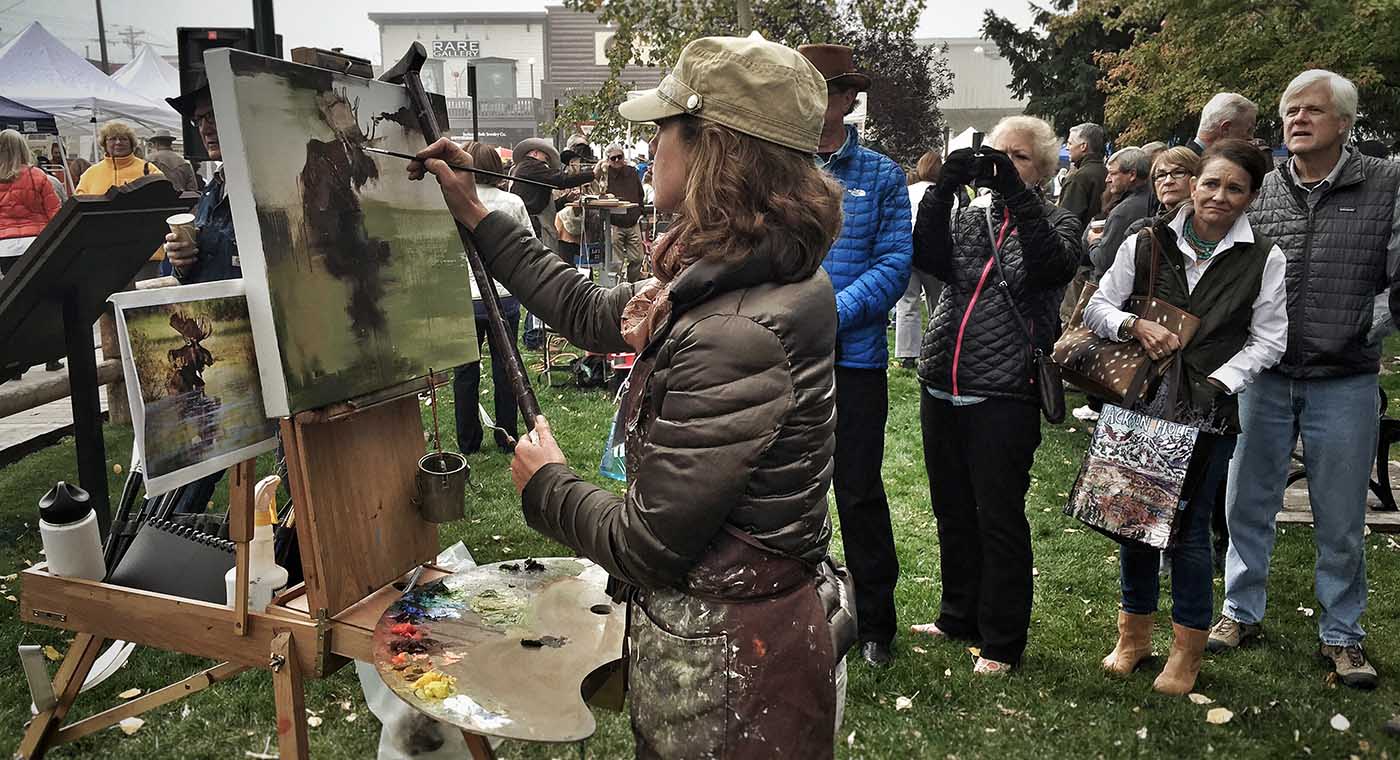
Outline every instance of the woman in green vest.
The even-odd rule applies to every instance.
[[[1184,494],[1189,494],[1176,547],[1167,551],[1171,562],[1173,643],[1165,668],[1152,685],[1159,692],[1181,695],[1190,692],[1198,674],[1213,610],[1209,521],[1219,482],[1225,476],[1239,430],[1236,395],[1261,372],[1275,365],[1284,354],[1287,332],[1284,254],[1270,241],[1253,233],[1245,213],[1271,167],[1262,153],[1248,142],[1233,139],[1216,142],[1204,155],[1197,175],[1189,180],[1191,201],[1124,242],[1085,310],[1084,323],[1105,339],[1139,342],[1154,360],[1173,358],[1181,363],[1182,375],[1179,402],[1163,411],[1162,400],[1145,393],[1141,410],[1200,428]],[[1151,654],[1151,634],[1159,593],[1159,552],[1148,547],[1124,544],[1120,549],[1122,608],[1118,616],[1119,642],[1102,664],[1112,673],[1128,675]],[[1161,325],[1123,310],[1130,297],[1152,295],[1196,316],[1201,322],[1191,342],[1183,348],[1178,336]],[[1159,257],[1155,290],[1150,282],[1154,254]]]

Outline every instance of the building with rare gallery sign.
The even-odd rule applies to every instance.
[[[555,103],[564,104],[574,95],[595,91],[608,77],[607,49],[614,32],[590,14],[576,12],[563,7],[522,0],[511,11],[371,12],[368,18],[379,27],[381,61],[396,61],[414,41],[422,42],[430,56],[422,71],[425,88],[446,95],[450,128],[455,136],[472,138],[471,107],[468,82],[470,69],[476,73],[478,140],[509,147],[520,140],[540,134],[539,124],[552,121]],[[654,87],[664,74],[660,68],[630,67],[624,71],[624,80],[636,88]]]

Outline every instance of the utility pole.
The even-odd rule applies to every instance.
[[[130,59],[134,59],[136,55],[137,44],[139,38],[146,36],[146,31],[137,29],[131,25],[127,25],[124,30],[119,31],[119,36],[123,37],[129,48],[130,55]]]
[[[100,56],[103,73],[110,74],[105,28],[103,17],[102,0],[95,0],[97,21],[99,36]]]

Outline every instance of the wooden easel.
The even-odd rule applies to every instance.
[[[272,672],[280,755],[284,760],[309,758],[303,680],[327,677],[352,660],[372,661],[372,634],[379,617],[401,594],[392,584],[416,567],[433,559],[439,550],[437,526],[422,520],[413,504],[415,465],[426,449],[416,394],[398,396],[301,413],[281,422],[305,581],[279,595],[264,612],[247,609],[248,544],[253,532],[254,461],[245,461],[230,469],[229,537],[235,542],[239,593],[233,608],[80,579],[54,577],[42,563],[23,572],[20,611],[23,620],[78,632],[53,681],[56,704],[36,714],[18,746],[16,758],[41,758],[49,748],[71,742],[256,668]],[[215,660],[219,663],[185,679],[69,725],[62,724],[105,641],[115,639]],[[467,744],[476,760],[495,757],[485,737],[466,733]],[[447,574],[429,566],[423,582]]]

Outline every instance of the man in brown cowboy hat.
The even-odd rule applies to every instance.
[[[147,158],[160,168],[162,172],[180,192],[198,192],[198,188],[193,168],[185,158],[173,150],[174,137],[168,130],[159,129],[148,140],[150,148]]]
[[[892,643],[896,628],[894,593],[898,569],[888,503],[881,476],[888,401],[886,315],[907,288],[912,253],[911,206],[902,169],[891,159],[861,146],[856,129],[843,123],[856,104],[858,94],[871,86],[870,77],[855,70],[852,47],[818,43],[797,48],[813,64],[826,80],[828,100],[818,152],[826,171],[844,185],[842,232],[822,262],[836,291],[838,326],[835,376],[837,429],[834,462],[834,490],[848,565],[854,578],[862,658],[874,666],[886,666],[892,659]]]

